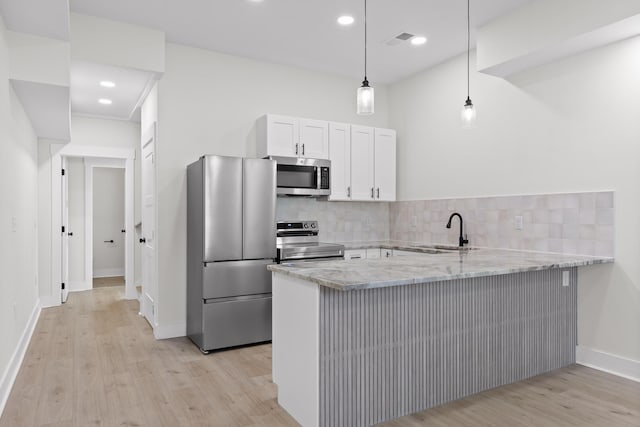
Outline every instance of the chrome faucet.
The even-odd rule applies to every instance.
[[[465,234],[463,238],[463,219],[462,217],[459,213],[455,212],[449,217],[449,219],[446,225],[446,228],[450,229],[452,220],[456,215],[459,218],[460,224],[459,247],[462,247],[469,242],[468,241],[466,234]]]

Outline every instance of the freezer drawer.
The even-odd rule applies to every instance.
[[[272,296],[208,303],[203,305],[203,350],[210,350],[259,342],[270,341],[272,337]]]
[[[238,296],[271,293],[272,287],[272,277],[271,272],[267,270],[267,265],[274,264],[274,260],[253,260],[251,261],[239,261],[208,263],[203,268],[203,299],[207,300],[209,299],[233,297]]]

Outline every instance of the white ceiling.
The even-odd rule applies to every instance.
[[[361,79],[363,74],[363,0],[254,0],[70,0],[71,11],[149,27],[164,31],[168,41],[273,62],[344,75]],[[389,84],[466,51],[466,0],[368,0],[369,56],[369,81]],[[531,0],[478,0],[471,2],[472,27],[478,27]],[[417,47],[407,43],[391,47],[383,43],[401,32],[427,36],[429,40],[425,45]],[[335,21],[340,14],[352,14],[357,21],[350,27],[340,27]]]
[[[8,29],[14,31],[28,33],[44,37],[52,38],[65,41],[69,41],[69,13],[68,0],[0,0],[0,14],[3,18]]]
[[[71,107],[72,113],[96,117],[126,120],[139,120],[137,110],[139,102],[154,78],[154,73],[74,60],[71,65]],[[117,85],[113,88],[107,88],[100,86],[100,81],[111,81]],[[103,105],[97,101],[102,98],[110,99],[114,102],[110,105]]]

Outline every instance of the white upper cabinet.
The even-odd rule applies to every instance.
[[[293,157],[297,156],[298,145],[299,141],[299,123],[298,119],[291,117],[271,115],[266,115],[257,120],[257,153],[259,158],[270,156],[280,156]]]
[[[257,156],[261,158],[269,156],[300,157],[324,159],[329,159],[328,128],[328,122],[268,114],[257,120]]]
[[[351,125],[351,200],[375,200],[374,195],[375,188],[374,179],[374,129],[370,127]]]
[[[331,194],[328,199],[335,201],[346,200],[351,200],[351,133],[350,125],[341,123],[329,123],[329,158],[331,162],[330,175],[330,180]]]
[[[376,128],[374,136],[375,156],[374,177],[375,187],[375,194],[376,200],[385,201],[396,201],[396,132],[393,130]]]
[[[365,201],[396,201],[396,134],[394,130],[375,128],[337,123],[329,123],[329,146],[331,165],[331,195],[328,200],[337,201],[342,200]]]
[[[305,119],[299,119],[300,141],[299,156],[301,157],[321,159],[329,159],[328,128],[328,122],[324,121]]]

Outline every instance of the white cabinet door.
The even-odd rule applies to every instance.
[[[301,157],[321,159],[329,159],[329,153],[328,122],[319,120],[299,119],[299,126],[300,138],[299,145],[299,156]]]
[[[257,125],[257,151],[258,157],[276,156],[297,157],[299,150],[299,120],[293,117],[281,116],[268,114],[260,118]]]
[[[365,249],[356,249],[352,250],[345,250],[345,252],[344,256],[345,260],[364,259],[368,258],[367,257],[367,253]]]
[[[374,137],[375,153],[375,165],[374,169],[375,177],[375,196],[376,200],[385,201],[396,201],[396,131],[388,129],[380,129],[376,128]]]
[[[374,201],[374,129],[369,127],[351,125],[351,200],[359,200]]]
[[[350,125],[339,123],[329,123],[329,157],[331,161],[330,178],[331,195],[329,196],[329,200],[351,200],[351,144]]]

